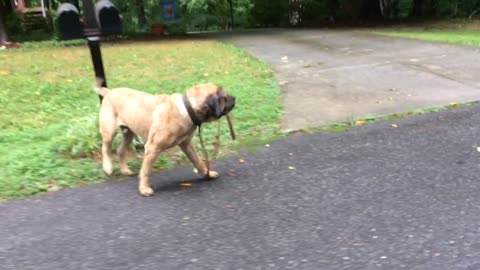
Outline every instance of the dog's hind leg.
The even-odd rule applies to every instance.
[[[109,110],[108,108],[102,107],[100,111],[99,119],[99,123],[100,131],[102,138],[102,159],[103,159],[102,163],[103,171],[109,176],[111,176],[113,172],[112,151],[112,143],[117,131],[116,120],[113,111]]]
[[[121,129],[123,137],[122,143],[121,144],[117,151],[119,159],[120,166],[121,166],[120,170],[123,175],[131,175],[133,174],[131,170],[129,169],[128,164],[127,153],[128,155],[128,149],[135,135],[128,127],[122,126]]]

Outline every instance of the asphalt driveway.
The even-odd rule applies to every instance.
[[[480,270],[480,154],[477,150],[479,140],[480,107],[469,107],[395,122],[397,129],[389,122],[360,127],[343,134],[322,134],[292,137],[277,142],[256,153],[237,157],[215,164],[224,177],[214,181],[197,181],[189,167],[155,175],[152,182],[157,192],[153,198],[143,198],[136,193],[136,179],[116,181],[63,191],[40,197],[0,204],[0,269],[28,270],[129,269],[355,269]],[[185,188],[179,184],[188,180],[194,184]]]

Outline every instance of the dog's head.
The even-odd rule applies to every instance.
[[[235,97],[229,94],[220,86],[213,84],[209,83],[207,84],[201,84],[193,87],[187,91],[187,96],[191,102],[194,110],[196,114],[200,117],[203,122],[209,122],[214,121],[229,113],[233,109],[235,105]]]

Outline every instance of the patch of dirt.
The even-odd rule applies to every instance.
[[[21,46],[21,44],[20,43],[12,42],[2,42],[4,43],[0,43],[0,49],[5,49],[20,48]]]

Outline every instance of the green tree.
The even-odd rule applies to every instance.
[[[147,21],[145,13],[145,8],[144,1],[142,0],[135,0],[136,12],[137,10],[139,24],[143,26],[147,24]]]
[[[181,8],[185,11],[186,15],[192,18],[196,16],[203,16],[208,18],[212,18],[215,23],[223,29],[227,29],[231,23],[230,3],[233,7],[234,19],[237,23],[245,24],[247,20],[253,6],[252,0],[184,0],[180,0],[180,4]]]

